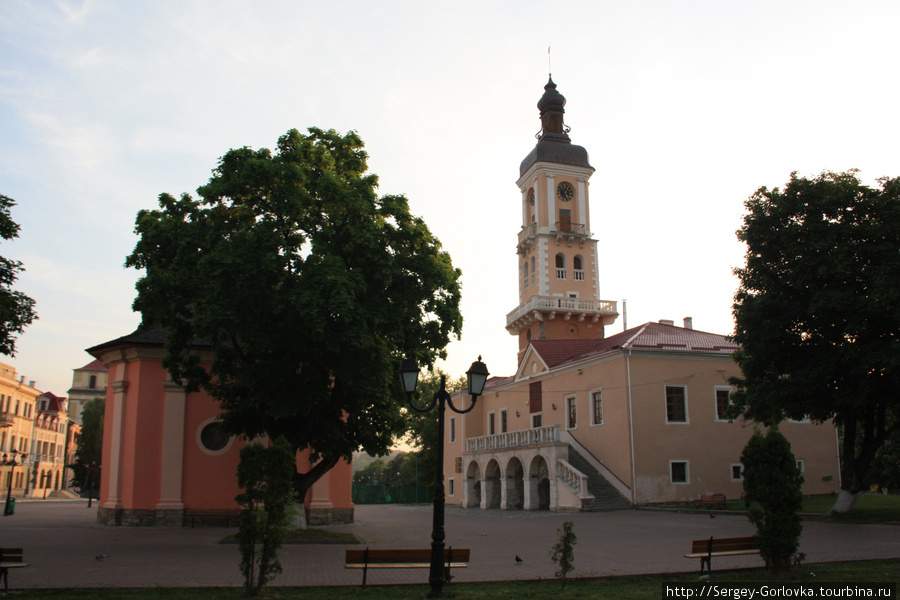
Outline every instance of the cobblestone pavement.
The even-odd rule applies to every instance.
[[[552,578],[555,568],[548,555],[563,521],[572,520],[577,538],[574,576],[588,576],[697,571],[698,561],[683,558],[694,538],[752,535],[754,529],[744,516],[695,514],[649,511],[626,511],[602,513],[557,513],[447,508],[446,518],[446,546],[471,548],[471,567],[455,571],[455,581],[477,581]],[[30,567],[10,572],[11,588],[175,587],[240,586],[238,546],[218,542],[235,529],[215,528],[110,528],[96,525],[96,509],[88,509],[85,501],[19,501],[14,515],[0,519],[0,546],[23,547]],[[806,522],[799,549],[806,554],[806,563],[873,558],[900,558],[900,525],[854,525]],[[432,525],[432,506],[356,506],[356,523],[328,528],[354,533],[364,546],[379,548],[429,548]],[[331,585],[360,585],[363,572],[343,568],[345,545],[286,545],[281,556],[284,572],[273,581],[274,586]],[[427,583],[427,569],[369,571],[369,584]],[[762,565],[758,555],[714,559],[714,569]]]

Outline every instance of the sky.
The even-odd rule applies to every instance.
[[[92,361],[85,349],[132,332],[141,320],[131,309],[140,272],[122,266],[135,245],[134,220],[139,210],[156,208],[159,193],[194,193],[230,147],[271,148],[288,129],[312,127],[359,132],[370,155],[369,170],[379,176],[379,194],[404,194],[463,272],[463,338],[450,344],[444,370],[457,377],[480,355],[494,376],[515,372],[517,340],[505,331],[505,315],[518,305],[516,241],[522,218],[517,167],[534,145],[540,122],[536,106],[550,71],[566,101],[566,120],[573,142],[586,148],[595,171],[590,183],[591,229],[600,249],[600,298],[627,303],[627,325],[692,316],[695,329],[724,334],[733,332],[731,306],[744,249],[736,238],[747,198],[759,187],[783,187],[794,170],[805,176],[857,168],[864,183],[900,174],[898,1],[751,0],[423,1],[3,0],[0,4],[0,193],[17,201],[11,216],[21,227],[20,238],[0,244],[0,256],[21,261],[26,270],[13,287],[34,298],[39,318],[18,339],[16,357],[0,357],[42,390],[66,395],[74,370]],[[622,331],[622,316],[606,333]]]

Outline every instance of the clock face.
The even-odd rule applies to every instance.
[[[569,201],[574,198],[575,192],[574,188],[568,182],[562,182],[557,188],[557,195],[560,200],[565,201]]]

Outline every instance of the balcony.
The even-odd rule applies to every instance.
[[[507,329],[514,328],[515,324],[523,319],[532,320],[535,312],[550,313],[549,318],[554,318],[558,313],[562,313],[566,319],[576,316],[580,321],[589,316],[596,320],[603,320],[605,324],[611,324],[618,315],[616,301],[548,296],[532,296],[507,315]]]
[[[538,227],[537,223],[532,223],[522,228],[518,233],[517,250],[520,255],[525,255],[530,247],[534,245],[534,239],[539,235],[545,235],[555,237],[558,245],[565,241],[571,246],[573,242],[577,242],[579,246],[583,246],[585,240],[590,239],[590,233],[588,232],[585,224],[569,222],[570,221],[558,221],[551,227]]]
[[[14,424],[15,420],[15,414],[11,412],[7,411],[0,411],[0,428],[5,427],[10,427]]]
[[[493,452],[518,448],[531,447],[542,445],[560,444],[560,425],[543,427],[510,432],[466,439],[466,453]]]

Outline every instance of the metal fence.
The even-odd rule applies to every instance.
[[[432,501],[434,496],[434,486],[422,487],[398,487],[374,485],[352,485],[352,500],[354,504],[383,504],[396,503],[400,504],[421,503],[427,503]]]

